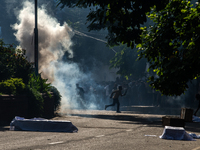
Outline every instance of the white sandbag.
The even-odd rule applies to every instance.
[[[76,132],[78,131],[77,127],[76,127],[69,121],[51,120],[46,119],[42,118],[38,118],[26,119],[25,118],[16,116],[11,122],[10,125],[10,130],[19,131],[34,131],[51,132]]]
[[[189,133],[190,136],[196,139],[200,139],[200,135],[197,135],[193,133]]]
[[[193,141],[194,139],[187,133],[183,127],[179,127],[165,126],[163,133],[160,137],[162,139],[177,140],[186,140]]]

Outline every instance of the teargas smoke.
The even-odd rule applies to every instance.
[[[94,83],[89,76],[81,72],[77,64],[73,63],[67,63],[62,61],[63,55],[67,52],[69,53],[69,57],[73,57],[73,52],[70,48],[72,44],[71,38],[72,38],[74,34],[72,30],[67,23],[60,25],[56,18],[52,18],[52,17],[48,15],[44,7],[40,7],[38,10],[38,21],[39,43],[39,73],[42,73],[42,78],[47,78],[52,85],[56,87],[62,96],[61,107],[61,112],[69,108],[83,108],[83,102],[86,109],[91,107],[95,108],[96,106],[95,102],[96,100],[92,93],[85,95],[85,99],[87,99],[87,104],[82,100],[84,99],[80,97],[76,94],[77,90],[76,83],[90,82],[90,84],[94,84]],[[27,1],[23,3],[23,7],[18,13],[17,17],[19,22],[11,26],[16,31],[15,35],[17,40],[22,48],[27,50],[26,53],[28,60],[32,62],[34,61],[34,30],[35,24],[34,3]],[[90,79],[90,81],[87,80]]]

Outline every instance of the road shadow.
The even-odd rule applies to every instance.
[[[133,116],[127,114],[126,116],[126,114],[120,115],[121,114],[114,115],[104,114],[106,115],[100,114],[70,114],[70,116],[75,116],[89,118],[94,118],[103,119],[114,120],[121,121],[122,124],[141,124],[149,126],[155,126],[162,127],[162,122],[161,118],[155,117],[147,117],[149,118],[145,117]]]
[[[181,113],[181,109],[183,108],[179,107],[164,107],[166,108],[161,107],[151,106],[146,106],[134,105],[132,106],[123,106],[121,107],[121,111],[123,111],[123,113],[140,114],[146,114],[161,115],[180,115]]]
[[[7,131],[11,130],[10,129],[10,125],[9,127],[10,124],[7,122],[8,123],[0,123],[0,132]]]
[[[159,117],[140,117],[140,115],[136,116],[124,115],[111,115],[105,114],[107,115],[85,114],[71,114],[71,116],[76,116],[88,118],[93,118],[104,119],[113,120],[122,121],[119,123],[124,124],[130,124],[147,125],[145,126],[150,127],[163,128],[164,130],[164,126],[162,124],[162,117],[159,118]],[[184,128],[187,132],[191,133],[195,132],[200,134],[200,122],[185,122],[185,124]]]
[[[162,117],[167,116],[173,116],[180,117],[181,113],[181,108],[167,108],[148,106],[124,106],[126,107],[121,107],[122,113],[102,114],[89,114],[82,112],[82,114],[76,113],[69,114],[72,116],[76,116],[90,118],[107,119],[111,120],[115,120],[122,121],[119,123],[126,124],[140,124],[145,125],[149,127],[155,127],[164,128],[164,126],[162,124]],[[185,126],[184,127],[187,132],[193,132],[200,133],[200,123],[196,122],[185,122]],[[146,116],[146,117],[143,116],[147,115]]]
[[[185,125],[186,123],[185,128],[185,129],[187,132],[191,132],[191,133],[195,132],[200,134],[200,122],[186,122]]]

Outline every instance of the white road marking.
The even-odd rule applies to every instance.
[[[125,130],[128,132],[132,131],[132,129],[128,129],[130,130]]]
[[[56,142],[48,143],[53,145],[54,144],[58,144],[63,143],[63,141],[60,141]]]
[[[99,136],[94,136],[97,137],[102,137],[106,135],[97,135]]]
[[[146,135],[144,136],[154,137],[158,137],[155,135]]]

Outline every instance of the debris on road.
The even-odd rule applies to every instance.
[[[182,140],[195,141],[195,139],[193,139],[193,137],[188,134],[183,127],[179,127],[165,126],[163,133],[160,137],[162,139],[177,140]]]
[[[10,130],[15,131],[33,131],[50,132],[68,132],[72,133],[74,132],[78,132],[78,128],[71,123],[70,121],[54,120],[50,120],[42,118],[38,118],[26,119],[25,118],[16,116],[11,122],[10,125]]]

